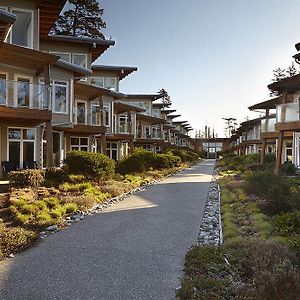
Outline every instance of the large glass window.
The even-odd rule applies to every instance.
[[[87,122],[87,115],[86,102],[79,102],[78,100],[76,109],[77,113],[77,116],[76,114],[77,119],[78,120],[76,120],[78,124],[86,124]]]
[[[7,86],[6,75],[4,74],[0,74],[0,105],[6,105],[7,103]]]
[[[118,160],[118,143],[107,143],[107,156],[116,161]]]
[[[55,55],[60,57],[60,59],[65,61],[71,63],[71,55],[70,53],[54,52],[50,52],[53,53]]]
[[[112,77],[91,77],[90,80],[91,80],[91,84],[97,85],[97,86],[108,89],[116,91],[117,89],[117,82],[116,78]]]
[[[104,103],[103,106],[103,118],[104,118],[103,122],[104,126],[108,126],[109,128],[110,124],[110,114],[111,110],[110,107],[111,107],[110,103]]]
[[[100,107],[99,103],[93,102],[91,104],[91,121],[92,125],[101,125],[100,118]]]
[[[9,128],[8,131],[8,160],[15,163],[21,168],[25,165],[30,165],[34,162],[35,154],[35,129],[31,128],[22,129],[20,128]]]
[[[288,161],[292,161],[293,157],[293,149],[292,142],[286,142],[285,160]]]
[[[79,150],[80,151],[88,151],[88,138],[86,137],[71,137],[71,151]]]
[[[74,52],[73,57],[73,63],[81,67],[86,68],[87,68],[87,55],[85,54],[75,54]]]
[[[11,11],[16,15],[16,20],[12,28],[11,37],[11,42],[14,44],[30,48],[34,47],[33,46],[33,27],[32,12],[28,11],[14,10]]]
[[[128,133],[128,116],[126,115],[120,115],[119,118],[119,133]]]
[[[30,101],[30,80],[27,78],[18,78],[17,85],[18,86],[17,93],[17,106],[20,107],[29,107]]]
[[[53,98],[54,108],[54,112],[59,113],[67,113],[67,107],[68,103],[67,98],[67,84],[68,83],[55,81],[53,87]]]

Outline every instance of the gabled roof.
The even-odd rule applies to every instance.
[[[50,35],[42,38],[42,40],[55,42],[62,43],[62,42],[72,44],[77,44],[86,46],[89,52],[91,53],[92,57],[92,62],[94,61],[102,54],[111,46],[115,45],[115,41],[109,40],[96,39],[88,37],[80,37],[64,35]]]
[[[281,97],[278,97],[270,99],[269,100],[258,103],[248,107],[249,110],[266,109],[275,109],[277,104],[280,104],[281,100]]]
[[[97,65],[92,65],[91,68],[93,70],[110,71],[114,71],[118,72],[118,76],[120,80],[124,79],[127,76],[135,71],[139,70],[137,68],[137,67],[118,66]]]
[[[47,37],[49,33],[49,32],[53,26],[65,4],[68,0],[36,0],[36,7],[39,8],[40,22],[39,28],[40,32],[40,37]]]
[[[16,15],[5,10],[0,8],[0,42],[5,40],[6,37],[9,30],[12,25],[16,20]]]
[[[268,85],[268,88],[272,90],[281,92],[284,91],[295,91],[300,90],[300,74],[297,74],[297,75],[283,79],[279,81]]]
[[[127,98],[132,99],[137,99],[148,98],[152,101],[154,101],[159,99],[163,97],[163,95],[157,94],[127,94]]]
[[[35,72],[36,76],[43,72],[45,65],[51,65],[57,62],[59,58],[57,56],[43,52],[11,44],[6,43],[2,42],[0,45],[0,62],[7,65],[16,67],[21,68]]]

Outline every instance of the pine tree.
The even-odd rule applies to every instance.
[[[105,39],[104,35],[101,31],[102,28],[106,28],[106,23],[102,20],[103,10],[97,0],[68,0],[69,4],[73,6],[70,9],[65,11],[57,20],[51,32],[55,34],[74,36],[81,37],[87,37]]]
[[[163,89],[160,89],[158,93],[162,96],[162,101],[165,106],[166,107],[170,107],[172,103],[172,101],[166,90],[162,88]]]
[[[286,78],[287,77],[285,73],[286,71],[285,69],[281,69],[279,66],[278,68],[273,70],[273,77],[272,81],[275,82],[281,81],[282,80]]]
[[[294,62],[292,62],[291,66],[290,66],[287,68],[286,73],[288,76],[288,77],[292,77],[296,75],[297,73],[298,75],[298,72],[295,66]]]

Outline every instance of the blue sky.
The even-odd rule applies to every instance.
[[[107,22],[107,29],[103,32],[116,41],[116,45],[108,50],[97,62],[104,64],[137,66],[139,70],[121,81],[121,92],[140,93],[152,93],[164,88],[168,91],[173,101],[173,105],[182,114],[183,118],[189,120],[194,129],[202,129],[206,124],[212,126],[222,137],[224,125],[222,117],[232,116],[243,122],[247,116],[255,117],[260,115],[249,112],[247,107],[252,104],[267,100],[269,96],[267,85],[271,81],[273,69],[280,67],[285,68],[293,61],[292,57],[296,52],[295,43],[300,42],[299,0],[217,0],[100,0],[101,5],[104,9],[103,19]]]

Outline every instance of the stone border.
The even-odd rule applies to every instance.
[[[220,188],[217,182],[217,178],[216,174],[214,174],[210,183],[207,198],[207,200],[199,231],[197,245],[213,245],[217,246],[223,243],[222,224],[221,218],[220,201]]]

